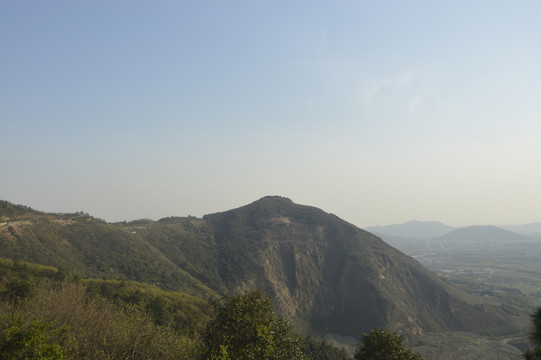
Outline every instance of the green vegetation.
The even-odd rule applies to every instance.
[[[529,338],[534,347],[533,349],[528,349],[524,354],[524,358],[528,360],[537,360],[541,359],[541,307],[538,307],[531,316],[532,320],[532,327],[530,331],[530,335]]]
[[[124,309],[136,306],[142,308],[148,314],[155,324],[170,328],[183,335],[194,336],[202,331],[209,320],[214,316],[215,310],[212,302],[217,301],[217,297],[206,300],[179,292],[165,291],[156,286],[135,282],[112,280],[88,279],[83,281],[89,294],[103,297],[119,307]]]
[[[210,288],[221,293],[226,290],[218,270],[217,264],[219,256],[211,227],[205,221],[192,217],[171,217],[162,219],[156,222],[132,222],[123,225],[134,236],[138,236],[163,255],[162,259],[174,264],[197,279]]]
[[[181,291],[205,298],[217,295],[214,291],[181,268],[181,264],[174,263],[151,243],[129,227],[119,224],[109,224],[86,215],[72,214],[53,215],[49,214],[29,214],[16,218],[11,218],[0,231],[0,246],[4,257],[58,267],[82,277],[88,277],[138,281],[156,285],[166,290]],[[169,249],[163,249],[167,255]],[[26,219],[22,223],[19,219]]]
[[[61,280],[65,275],[63,271],[51,266],[47,266],[24,262],[17,259],[13,260],[0,258],[0,299],[8,301],[15,302],[19,299],[23,299],[31,295],[34,284],[45,279],[54,280]]]
[[[245,360],[252,359],[286,360],[305,359],[301,351],[298,341],[298,337],[291,332],[292,326],[283,319],[275,314],[273,306],[269,298],[265,296],[261,290],[256,290],[250,293],[226,296],[218,309],[216,318],[209,323],[203,335],[204,351],[203,359],[232,359]]]
[[[148,359],[152,358],[177,359],[238,358],[233,351],[233,341],[219,348],[219,352],[207,357],[209,343],[201,340],[226,336],[239,342],[244,336],[244,352],[253,351],[255,358],[284,359],[318,359],[340,360],[349,359],[344,352],[316,339],[303,339],[292,333],[290,324],[275,314],[271,301],[259,291],[244,295],[227,296],[215,309],[217,298],[207,301],[184,293],[164,291],[158,287],[142,283],[112,280],[92,279],[80,279],[51,267],[18,261],[0,260],[4,290],[2,294],[4,300],[0,302],[0,359]],[[12,283],[18,283],[22,279],[28,283],[27,290],[16,296],[10,291]],[[229,327],[223,331],[223,321],[236,321],[248,326]],[[249,334],[251,324],[255,324],[256,336],[251,338]],[[305,358],[302,345],[309,350]]]
[[[301,350],[309,359],[318,360],[325,360],[329,359],[338,360],[351,360],[351,358],[348,354],[344,349],[339,349],[333,346],[324,340],[313,338],[308,336],[308,337],[298,339]]]
[[[64,357],[70,359],[147,359],[151,358],[170,359],[186,359],[196,353],[197,349],[192,340],[182,336],[167,328],[157,326],[138,306],[122,312],[104,299],[89,296],[83,285],[74,283],[62,283],[58,285],[41,285],[34,289],[34,294],[25,301],[14,304],[4,302],[0,303],[0,341],[2,353],[6,359],[60,359]]]
[[[291,322],[299,334],[315,336],[310,339],[299,338],[299,347],[313,359],[346,359],[347,355],[317,338],[324,336],[352,352],[357,335],[375,328],[391,328],[405,335],[408,345],[418,345],[426,354],[433,350],[431,341],[418,340],[418,334],[464,331],[474,334],[469,338],[449,336],[442,341],[462,342],[474,346],[471,340],[476,336],[498,336],[499,345],[518,344],[517,332],[525,328],[520,322],[527,319],[512,301],[503,306],[489,299],[464,293],[425,269],[420,264],[389,246],[376,237],[314,207],[297,205],[285,198],[267,197],[241,208],[206,216],[202,219],[191,217],[177,217],[110,224],[81,212],[72,214],[48,214],[5,203],[0,204],[0,249],[5,259],[0,259],[0,298],[15,306],[25,299],[33,299],[46,286],[58,286],[63,280],[82,286],[89,299],[102,299],[122,316],[130,318],[132,309],[137,309],[151,324],[197,344],[199,336],[209,322],[217,316],[216,304],[221,295],[260,288],[273,299],[278,315]],[[45,335],[62,325],[51,318],[25,318],[26,327],[35,330],[30,324],[35,320]],[[41,343],[54,345],[58,336],[52,331]],[[452,352],[459,346],[442,346]],[[66,355],[66,344],[58,342]],[[221,349],[218,354],[225,356],[227,349]],[[515,294],[504,292],[513,299]]]
[[[39,320],[33,321],[25,324],[23,317],[16,313],[9,320],[0,340],[0,357],[4,359],[22,359],[20,360],[31,359],[60,360],[64,358],[64,352],[60,344],[57,344],[53,339],[63,332],[64,328],[54,328],[54,322],[46,322]]]
[[[397,333],[386,329],[374,329],[368,334],[363,334],[363,338],[359,341],[358,348],[355,354],[355,360],[381,360],[385,359],[402,360],[422,360],[421,355],[413,352],[405,347],[403,337]]]
[[[26,206],[20,205],[14,205],[9,202],[4,200],[0,200],[0,221],[8,221],[11,217],[28,215],[29,214],[39,214],[39,212],[32,209]]]

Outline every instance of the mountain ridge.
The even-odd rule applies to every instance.
[[[412,334],[421,334],[427,331],[458,330],[479,332],[504,326],[508,319],[483,301],[461,292],[427,270],[416,261],[385,243],[378,237],[318,208],[296,204],[290,199],[277,196],[268,196],[241,207],[196,218],[192,217],[174,217],[151,221],[109,224],[86,215],[59,216],[54,214],[32,213],[20,215],[26,222],[13,220],[0,228],[0,246],[6,256],[49,265],[60,265],[70,270],[97,277],[143,281],[168,289],[180,290],[203,297],[211,297],[229,291],[242,291],[260,287],[272,296],[279,311],[294,322],[301,333],[318,335],[333,334],[355,337],[376,327],[388,327]]]
[[[401,224],[381,225],[365,227],[363,229],[382,236],[385,238],[392,238],[396,240],[401,239],[428,239],[443,236],[456,230],[468,228],[495,227],[528,237],[541,237],[541,222],[518,225],[473,225],[458,227],[453,227],[438,221],[424,221],[412,220]]]
[[[477,225],[457,229],[447,234],[434,238],[434,240],[450,243],[457,242],[468,243],[486,243],[509,242],[527,241],[529,238],[523,235],[491,225]]]
[[[341,334],[352,335],[373,327],[396,326],[415,333],[438,328],[457,329],[471,325],[465,317],[452,315],[458,312],[474,317],[478,310],[454,298],[452,294],[456,290],[422,267],[419,263],[383,242],[380,238],[319,209],[294,203],[290,200],[278,197],[266,197],[246,206],[220,213],[206,215],[203,219],[212,222],[218,244],[229,244],[224,249],[231,249],[230,243],[244,238],[243,244],[235,254],[227,253],[223,258],[226,264],[228,258],[250,275],[239,282],[238,274],[232,277],[238,281],[228,285],[241,290],[258,284],[279,301],[279,308],[290,317],[307,319],[311,323],[324,323],[328,330]],[[415,295],[422,297],[426,305],[420,306],[414,299]],[[318,291],[320,282],[325,282],[326,293]],[[359,308],[371,308],[370,313],[359,313]],[[222,266],[221,271],[227,273],[227,266]],[[308,262],[302,259],[316,259]]]
[[[446,234],[456,229],[443,223],[436,221],[422,221],[412,220],[402,224],[395,224],[384,226],[377,226],[365,227],[366,230],[389,236],[405,238],[429,238]]]

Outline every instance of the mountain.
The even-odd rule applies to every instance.
[[[300,326],[317,333],[331,333],[356,337],[361,333],[376,327],[392,327],[414,333],[421,333],[426,331],[459,330],[479,331],[504,324],[504,320],[493,315],[484,305],[473,306],[464,300],[475,301],[427,270],[416,261],[388,245],[376,236],[319,209],[294,203],[289,199],[278,197],[266,197],[244,207],[203,217],[213,227],[219,255],[219,271],[228,289],[237,290],[260,287],[275,298],[280,311]]]
[[[531,224],[517,225],[509,225],[501,226],[503,229],[515,232],[522,235],[540,237],[541,235],[541,223],[529,223]]]
[[[508,230],[505,230],[495,226],[471,226],[469,227],[459,228],[449,233],[436,238],[436,240],[443,244],[478,244],[513,243],[523,242],[531,240],[527,237]]]
[[[512,322],[511,317],[477,298],[460,291],[426,269],[416,261],[388,245],[376,236],[317,208],[296,204],[287,198],[270,196],[233,210],[207,215],[202,218],[178,217],[110,224],[81,213],[74,214],[14,213],[0,213],[6,220],[0,224],[0,247],[2,256],[48,265],[61,266],[68,271],[84,276],[148,282],[167,290],[179,290],[203,298],[212,298],[227,291],[241,291],[259,287],[272,297],[279,312],[294,322],[299,333],[315,335],[334,334],[355,338],[376,327],[386,327],[400,330],[407,334],[420,334],[431,331],[459,330],[481,333],[505,331]]]
[[[365,228],[365,230],[375,233],[389,236],[397,238],[428,238],[440,236],[449,233],[456,229],[452,227],[439,222],[414,221],[410,221],[402,224],[396,224],[385,226],[374,226]]]

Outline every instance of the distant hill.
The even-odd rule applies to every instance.
[[[522,235],[536,237],[541,237],[541,223],[529,223],[531,224],[517,225],[509,225],[501,226],[501,228],[511,231]]]
[[[270,196],[239,208],[198,218],[190,217],[174,217],[153,221],[148,220],[110,224],[82,213],[72,214],[17,213],[0,225],[0,249],[3,257],[62,267],[68,271],[90,277],[140,281],[156,285],[167,290],[179,290],[205,299],[212,298],[227,291],[241,291],[260,287],[273,298],[279,311],[294,322],[301,333],[315,335],[334,334],[358,338],[362,333],[377,327],[387,327],[400,330],[407,334],[419,334],[431,331],[457,330],[484,333],[502,332],[512,322],[511,317],[477,298],[460,291],[430,272],[416,261],[388,245],[376,236],[317,208],[296,204],[287,198]]]
[[[384,226],[374,226],[365,228],[365,230],[372,232],[397,238],[430,238],[440,236],[449,233],[456,228],[444,224],[440,222],[414,221],[410,221],[402,224],[396,224]]]
[[[494,226],[469,226],[471,227],[460,228],[434,239],[444,244],[479,244],[502,243],[523,242],[529,240],[528,237]]]

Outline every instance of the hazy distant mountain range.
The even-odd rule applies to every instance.
[[[442,243],[483,243],[487,244],[490,243],[499,243],[524,242],[530,239],[523,235],[494,226],[469,226],[471,227],[459,228],[449,233],[435,238]]]
[[[524,235],[530,236],[534,236],[538,237],[541,236],[541,223],[530,223],[532,224],[518,225],[508,225],[500,226],[501,228],[515,232]]]
[[[455,228],[444,224],[440,222],[410,221],[403,224],[396,224],[384,226],[374,226],[365,228],[367,231],[379,234],[387,235],[395,237],[414,238],[427,238],[440,236],[455,230]]]
[[[512,238],[518,235],[533,237],[539,237],[541,233],[541,223],[536,223],[521,225],[489,226],[472,226],[461,228],[456,228],[439,222],[429,221],[431,222],[421,221],[411,221],[401,224],[396,224],[384,226],[373,226],[364,228],[367,231],[386,236],[396,238],[408,238],[412,239],[435,238],[449,234],[450,237],[463,237],[472,236],[477,238],[478,240],[493,236],[501,239],[508,238]],[[512,231],[515,235],[510,234]]]

